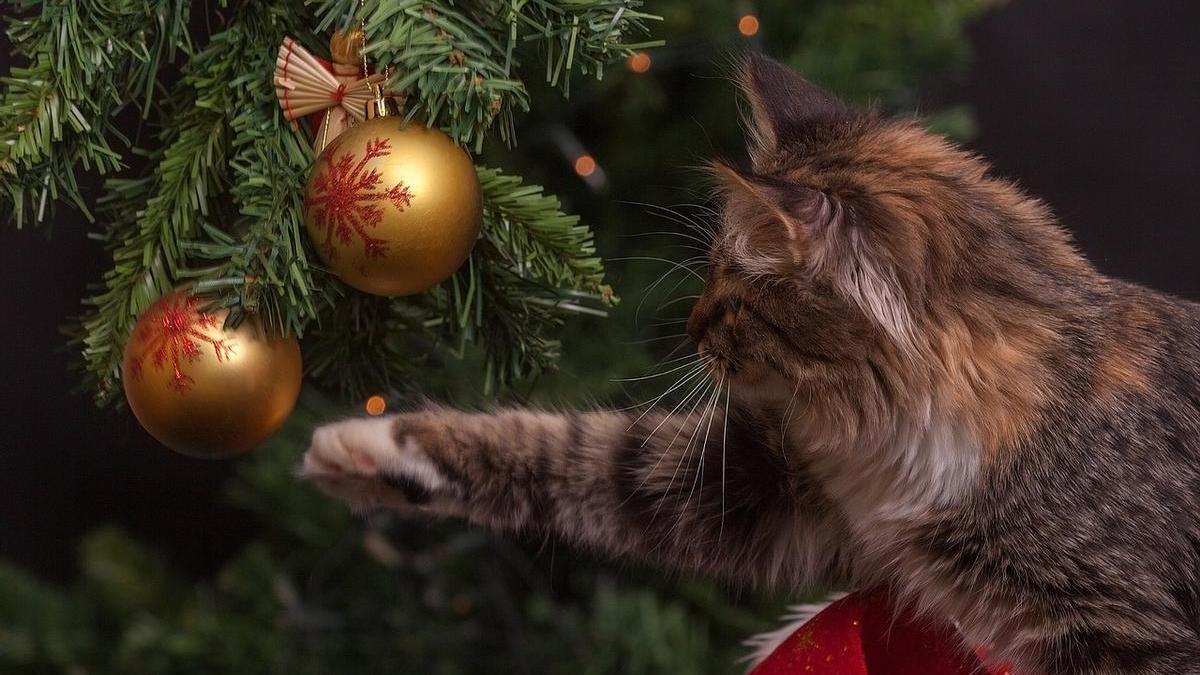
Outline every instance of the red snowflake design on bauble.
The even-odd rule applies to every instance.
[[[337,254],[334,244],[334,237],[343,245],[350,245],[355,237],[361,240],[366,256],[370,258],[381,258],[387,255],[387,241],[370,235],[369,231],[382,221],[384,213],[380,201],[390,202],[398,210],[402,211],[411,205],[412,193],[402,180],[388,189],[381,189],[381,173],[374,169],[366,172],[366,165],[371,159],[391,155],[390,140],[375,138],[367,143],[364,154],[356,163],[353,151],[338,155],[338,145],[331,147],[319,157],[318,163],[325,165],[325,170],[316,177],[309,195],[304,201],[305,208],[313,210],[317,226],[326,233],[320,248],[329,261],[335,259]]]
[[[234,350],[224,339],[213,337],[209,332],[219,330],[220,326],[215,316],[198,311],[199,300],[190,296],[176,294],[165,297],[148,310],[149,314],[140,320],[133,336],[136,353],[129,361],[130,376],[136,381],[141,379],[147,360],[157,372],[170,367],[172,388],[182,393],[188,391],[194,383],[193,379],[182,370],[182,363],[198,361],[209,347],[218,361],[224,361]]]

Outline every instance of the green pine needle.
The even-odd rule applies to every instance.
[[[640,45],[624,44],[627,37],[647,35],[649,22],[660,18],[637,10],[640,0],[485,0],[471,4],[469,10],[450,0],[315,0],[321,29],[346,24],[347,16],[363,22],[367,38],[365,53],[382,69],[392,70],[389,89],[410,94],[410,112],[446,129],[461,143],[479,149],[494,125],[501,139],[510,146],[515,143],[515,115],[530,108],[528,92],[522,80],[522,61],[526,54],[544,59],[545,79],[569,94],[570,74],[576,71],[601,79],[604,67],[631,54]],[[640,46],[654,46],[661,42],[643,41]]]
[[[192,49],[186,24],[191,0],[152,2],[145,0],[99,0],[55,1],[19,0],[13,3],[15,14],[8,19],[8,34],[16,54],[27,61],[0,80],[0,210],[20,227],[27,222],[42,223],[50,217],[55,202],[68,201],[91,220],[92,214],[78,184],[77,170],[106,174],[121,170],[128,142],[112,118],[129,104],[137,104],[144,116],[150,112],[160,64]]]

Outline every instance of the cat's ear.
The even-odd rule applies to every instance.
[[[811,251],[814,241],[823,237],[824,231],[836,226],[842,214],[839,205],[823,192],[739,169],[720,161],[714,161],[709,166],[719,191],[724,198],[727,223],[726,240],[742,267],[762,273],[787,273],[800,264]]]
[[[838,198],[819,190],[740,170],[721,162],[713,162],[709,167],[725,200],[723,240],[740,268],[752,274],[775,275],[810,275],[827,280],[846,299],[858,307],[901,346],[913,345],[912,315],[899,276],[895,257],[886,243],[879,240],[864,223],[856,222],[854,212]]]
[[[757,52],[749,51],[741,64],[739,84],[749,106],[749,117],[747,121],[748,151],[755,167],[759,169],[771,154],[792,139],[802,136],[815,125],[832,123],[851,118],[854,114],[853,109],[825,90],[801,77],[789,68]]]

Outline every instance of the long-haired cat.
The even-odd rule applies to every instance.
[[[708,278],[687,327],[707,365],[711,395],[696,413],[508,410],[483,415],[436,408],[381,419],[344,421],[318,429],[303,464],[303,475],[356,508],[390,507],[463,517],[494,528],[546,532],[596,550],[746,582],[800,587],[817,581],[859,588],[883,587],[913,608],[955,620],[966,638],[1026,673],[1200,673],[1200,306],[1104,276],[1082,258],[1045,206],[989,172],[987,164],[913,123],[853,109],[773,61],[751,54],[742,67],[741,85],[749,104],[749,171],[714,163],[724,205],[709,256]]]

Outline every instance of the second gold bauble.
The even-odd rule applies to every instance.
[[[122,369],[124,389],[129,405],[142,426],[159,441],[182,454],[211,459],[234,457],[255,448],[283,424],[297,400],[302,380],[301,352],[295,337],[268,336],[258,321],[248,318],[236,329],[226,330],[222,327],[228,311],[202,312],[203,302],[182,290],[163,296],[140,315],[125,349]]]
[[[385,296],[408,295],[425,291],[450,276],[467,258],[479,234],[482,206],[479,182],[471,158],[444,133],[393,115],[364,121],[339,135],[318,157],[307,184],[304,200],[306,226],[314,245],[325,264],[347,284],[365,292]]]

